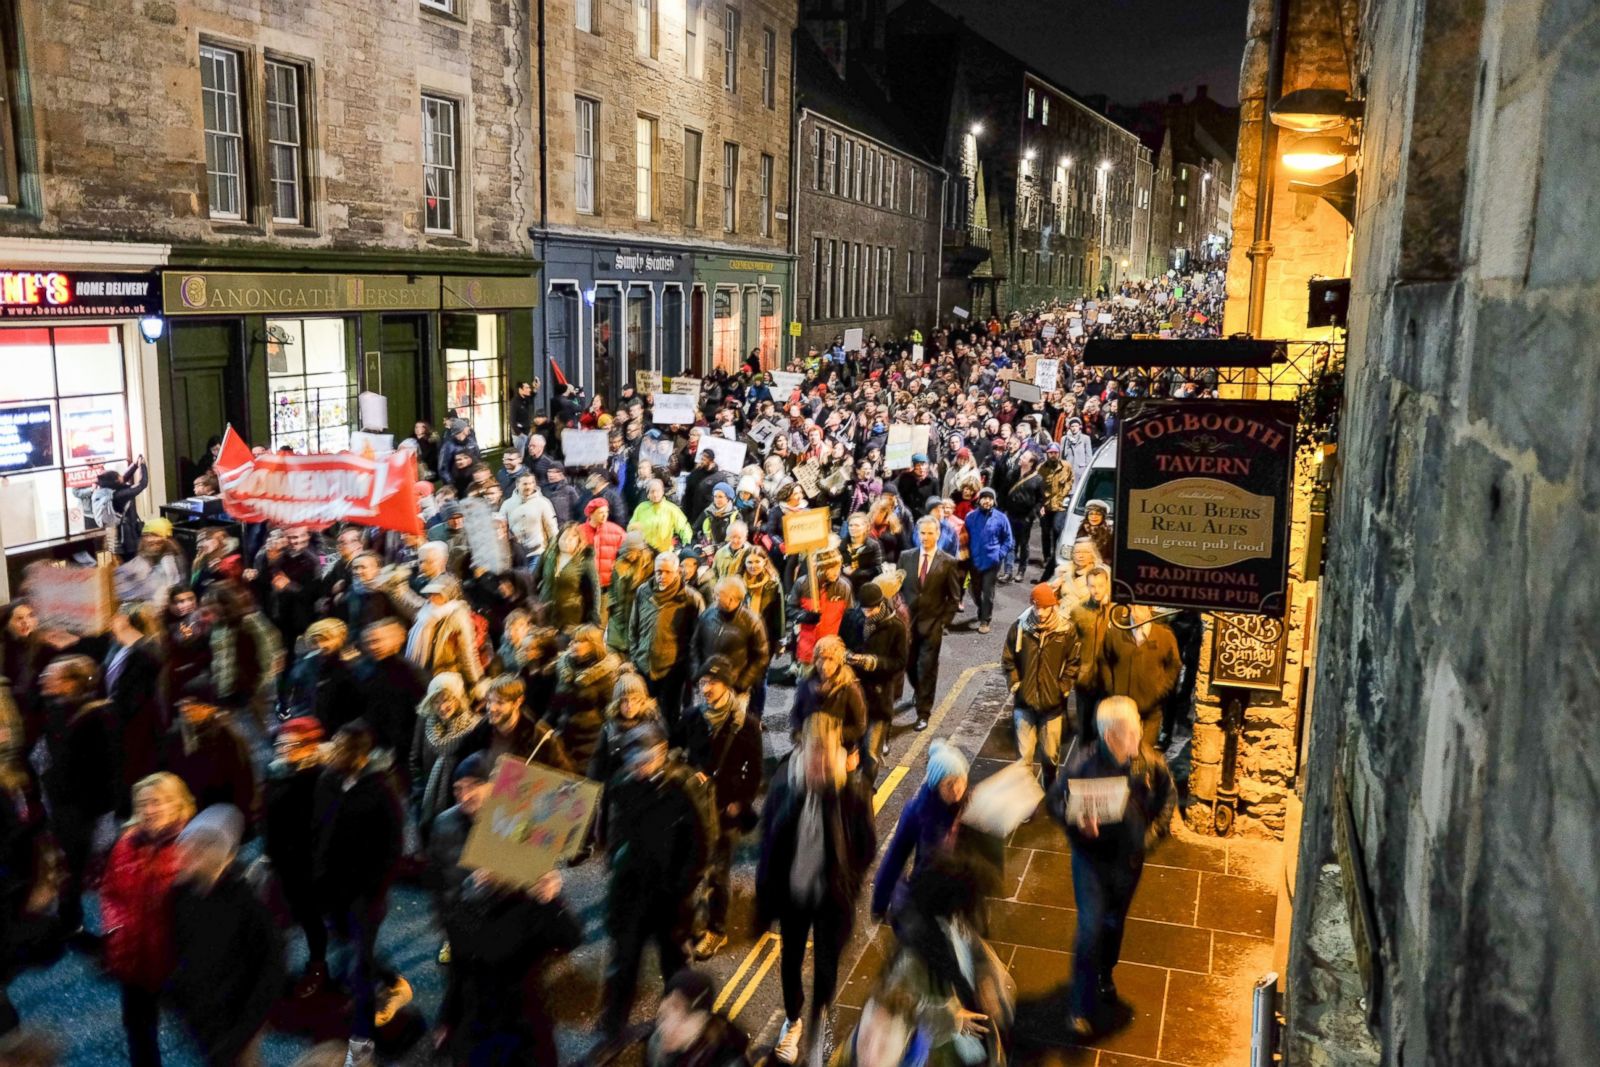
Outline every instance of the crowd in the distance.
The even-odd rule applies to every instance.
[[[1028,610],[1002,627],[1020,761],[1039,765],[1054,812],[1114,869],[1142,846],[1172,798],[1156,750],[1184,729],[1199,647],[1199,618],[1111,611],[1111,504],[1096,499],[1069,525],[1069,504],[1127,396],[1205,396],[1215,383],[1171,371],[1152,378],[1082,363],[1083,341],[1098,334],[1212,335],[1221,318],[1216,276],[1137,284],[1073,305],[804,354],[796,387],[781,389],[757,352],[740,368],[703,377],[695,425],[657,425],[649,396],[543,396],[537,382],[520,383],[509,402],[511,444],[491,463],[466,419],[419,425],[397,446],[415,453],[423,534],[360,527],[205,526],[186,552],[166,519],[131,519],[142,471],[105,480],[102,525],[122,532],[114,614],[104,635],[75,636],[41,626],[26,598],[0,607],[0,918],[8,973],[49,962],[62,945],[95,954],[120,985],[129,1056],[136,1067],[160,1063],[159,1020],[175,1011],[207,1064],[254,1063],[266,1025],[347,1039],[346,1062],[359,1066],[428,1034],[451,1063],[556,1063],[539,977],[545,960],[578,944],[582,930],[556,871],[527,887],[458,862],[499,760],[534,762],[605,786],[589,843],[570,862],[607,864],[607,958],[597,1058],[625,1044],[645,947],[655,945],[667,985],[647,1053],[652,1064],[744,1062],[747,1039],[709,1006],[708,979],[689,964],[726,946],[734,845],[759,828],[756,921],[781,933],[785,1017],[776,1060],[823,1055],[821,1023],[877,845],[871,799],[898,711],[920,732],[936,705],[942,643],[962,611],[989,634],[998,583],[1031,581]],[[998,1056],[1005,1010],[970,973],[989,869],[955,841],[967,794],[965,759],[935,741],[924,786],[908,805],[871,889],[871,912],[893,920],[902,948],[850,1053],[870,1065],[921,1035],[942,1056]],[[437,1017],[422,1021],[407,983],[375,949],[396,880],[417,880],[432,890],[448,987]],[[1116,774],[1131,773],[1144,818],[1102,835],[1068,802],[1062,733]],[[1096,1026],[1120,937],[1080,943],[1082,1023]],[[765,768],[761,725],[773,686],[793,686],[790,754]],[[789,553],[787,516],[827,508],[828,545]],[[561,447],[566,429],[605,431],[604,464],[569,465]],[[1011,396],[1010,381],[1030,382],[1040,359],[1059,361],[1059,386],[1034,403]],[[725,469],[708,435],[745,447],[742,467]],[[307,966],[286,975],[284,937],[305,939]],[[197,494],[215,492],[214,449],[193,470]],[[811,1001],[801,985],[808,936],[815,959]],[[19,1024],[0,987],[0,1033]]]

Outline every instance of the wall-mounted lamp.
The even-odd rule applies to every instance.
[[[1325,170],[1343,163],[1351,154],[1351,149],[1337,136],[1322,134],[1303,136],[1293,142],[1283,151],[1281,158],[1284,165],[1291,170],[1309,172]]]
[[[972,137],[976,138],[982,135],[983,131],[983,124],[980,122],[974,122],[969,128],[969,133]]]
[[[1032,163],[1036,159],[1037,153],[1036,149],[1030,148],[1025,151],[1024,156],[1025,161]]]
[[[161,338],[164,332],[165,323],[163,318],[159,316],[147,316],[140,319],[139,326],[141,335],[146,342],[154,344]]]
[[[1346,126],[1364,114],[1364,102],[1351,99],[1342,89],[1308,88],[1291,91],[1283,96],[1268,109],[1271,122],[1275,125],[1292,131],[1306,133],[1323,133]]]

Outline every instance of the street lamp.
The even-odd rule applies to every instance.
[[[1037,153],[1036,149],[1032,148],[1028,148],[1024,154],[1024,159],[1028,162],[1032,162],[1036,159]]]
[[[1310,135],[1302,137],[1287,148],[1281,156],[1283,164],[1291,170],[1305,172],[1321,171],[1340,164],[1350,156],[1350,150],[1338,137],[1327,135]]]
[[[1310,133],[1324,133],[1346,126],[1364,114],[1364,103],[1351,99],[1343,89],[1307,88],[1286,93],[1269,108],[1269,116],[1272,124],[1295,132]]]
[[[969,133],[972,137],[976,138],[982,135],[983,131],[983,124],[980,122],[974,122],[969,128]]]

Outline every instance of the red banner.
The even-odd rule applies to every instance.
[[[423,531],[415,496],[416,468],[412,454],[402,449],[381,460],[348,453],[299,455],[265,452],[257,457],[229,425],[216,465],[226,513],[243,522],[268,522],[276,525],[321,528],[337,522],[349,522],[420,535]]]

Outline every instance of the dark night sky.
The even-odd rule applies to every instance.
[[[1195,84],[1207,83],[1212,97],[1228,105],[1236,104],[1248,0],[935,0],[943,9],[965,17],[970,26],[1080,95],[1105,93],[1115,102],[1131,104],[1181,91],[1187,96]]]

